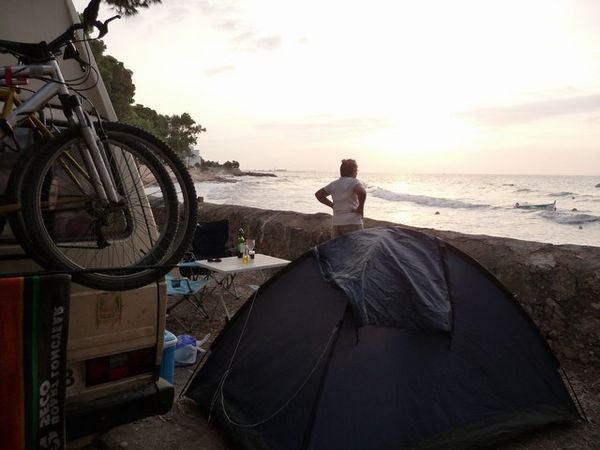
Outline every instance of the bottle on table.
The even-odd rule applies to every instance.
[[[249,262],[249,249],[247,244],[245,243],[243,246],[243,250],[242,263],[244,263],[244,264]]]
[[[241,227],[238,231],[236,239],[236,253],[238,258],[242,258],[244,253],[245,241],[244,231]]]

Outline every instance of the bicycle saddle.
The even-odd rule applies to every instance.
[[[37,63],[45,62],[51,59],[53,55],[50,51],[46,42],[34,43],[26,43],[2,40],[0,40],[0,53],[8,53],[12,54],[18,58],[26,64],[38,62]]]

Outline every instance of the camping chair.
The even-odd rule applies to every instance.
[[[167,306],[167,313],[189,332],[192,328],[199,313],[207,319],[210,317],[202,303],[211,291],[206,287],[210,279],[208,270],[202,268],[179,266],[180,277],[174,277],[168,274],[165,278],[167,285],[167,294],[173,301]],[[191,246],[192,252],[187,252],[184,256],[182,263],[196,260],[230,256],[231,252],[226,249],[229,238],[229,221],[224,219],[219,221],[198,223],[192,239]],[[189,327],[185,325],[181,317],[176,314],[175,309],[183,304],[190,304],[194,311]]]
[[[186,277],[174,277],[166,274],[165,278],[167,289],[167,296],[174,300],[167,307],[167,314],[179,323],[186,331],[190,332],[195,324],[198,314],[202,314],[207,320],[209,316],[202,303],[205,296],[205,289],[208,282],[208,277],[193,280]],[[182,319],[173,310],[184,302],[188,304],[192,307],[193,311],[190,324],[187,327]]]

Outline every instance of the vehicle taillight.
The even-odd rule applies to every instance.
[[[97,358],[91,359],[86,361],[86,386],[93,386],[104,383],[123,379],[129,377],[153,371],[155,363],[155,348],[147,348],[138,350]]]

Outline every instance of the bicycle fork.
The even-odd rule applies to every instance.
[[[78,97],[72,93],[65,95],[58,95],[68,121],[72,126],[79,126],[85,145],[80,145],[79,150],[99,200],[102,206],[106,206],[110,204],[120,204],[123,198],[118,194],[115,181],[109,168],[110,164],[107,156],[105,147],[101,142],[97,133],[89,116],[84,110]],[[74,120],[73,112],[78,119]]]

